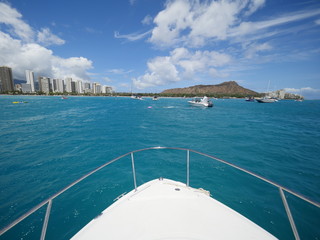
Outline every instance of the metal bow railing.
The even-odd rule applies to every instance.
[[[232,167],[246,173],[267,183],[273,186],[278,188],[288,218],[294,235],[296,239],[300,239],[296,226],[289,207],[288,203],[284,194],[284,191],[289,193],[319,208],[320,208],[320,204],[309,199],[276,183],[261,176],[231,163],[213,156],[194,150],[185,148],[169,147],[150,147],[129,152],[111,160],[93,170],[67,186],[58,192],[42,202],[2,229],[0,231],[0,236],[12,228],[45,205],[48,204],[44,220],[41,234],[40,238],[41,240],[45,239],[48,224],[51,210],[52,202],[54,199],[72,187],[93,174],[114,162],[115,162],[129,155],[131,156],[133,179],[135,191],[137,190],[137,186],[135,166],[134,153],[150,150],[168,149],[175,150],[186,151],[186,185],[189,186],[190,178],[190,152],[192,152],[209,158]]]

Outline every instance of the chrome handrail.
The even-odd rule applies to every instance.
[[[189,186],[190,172],[190,152],[192,152],[204,156],[222,163],[232,167],[248,174],[261,180],[278,188],[280,193],[281,198],[283,203],[293,232],[296,239],[300,239],[299,235],[292,216],[290,209],[283,191],[285,191],[315,206],[320,208],[320,203],[311,200],[287,188],[276,183],[261,176],[250,171],[240,167],[234,164],[210,155],[194,150],[186,148],[172,147],[162,147],[153,147],[135,150],[122,155],[109,161],[102,165],[96,168],[80,178],[70,184],[58,192],[31,209],[27,212],[5,227],[0,230],[0,236],[9,230],[42,207],[47,204],[48,204],[40,238],[41,240],[45,239],[45,236],[48,223],[53,199],[54,199],[72,187],[93,174],[112,163],[117,161],[129,155],[131,155],[132,168],[135,191],[137,190],[136,176],[134,162],[134,153],[150,150],[162,149],[181,150],[187,152],[187,157],[186,162],[187,168],[186,185]]]

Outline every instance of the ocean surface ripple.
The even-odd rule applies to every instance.
[[[136,149],[159,146],[189,148],[215,156],[245,168],[297,192],[315,201],[320,202],[320,100],[307,100],[303,102],[285,101],[269,104],[263,104],[246,102],[242,99],[224,99],[214,100],[214,108],[201,108],[189,106],[186,99],[172,98],[163,98],[153,102],[150,97],[140,101],[122,97],[70,97],[64,100],[59,97],[43,96],[0,96],[0,224],[1,228],[15,219],[40,202],[95,168],[116,157]],[[281,239],[291,239],[290,228],[277,190],[262,183],[253,184],[255,180],[228,167],[191,154],[191,171],[190,182],[191,186],[202,187],[209,190],[213,196],[246,215]],[[119,195],[132,189],[132,172],[129,158],[125,158],[98,173],[54,201],[48,229],[48,239],[68,239],[85,224],[99,213]],[[176,178],[180,181],[185,181],[185,153],[176,153],[165,150],[165,161],[159,161],[164,156],[157,152],[152,152],[151,159],[143,153],[136,155],[137,178],[140,183],[162,176]],[[288,196],[289,202],[294,203],[292,212],[299,218],[297,225],[305,239],[320,239],[319,209],[303,205],[294,197]],[[43,220],[44,208],[40,213],[8,233],[23,239],[32,239],[38,236],[41,226],[37,226],[37,217]],[[28,101],[22,104],[12,104],[13,101]]]

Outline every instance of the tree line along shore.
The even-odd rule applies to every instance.
[[[89,93],[84,93],[80,94],[78,93],[62,92],[64,93],[57,92],[53,92],[47,93],[43,92],[29,93],[23,93],[19,91],[15,91],[11,92],[1,92],[0,95],[12,95],[35,96],[94,96],[117,97],[130,97],[133,95],[138,95],[144,97],[155,97],[153,96],[162,97],[167,97],[186,98],[201,97],[205,95],[210,98],[220,98],[224,99],[229,98],[246,98],[250,97],[259,98],[264,97],[267,93],[259,93],[254,95],[240,94],[241,93],[233,94],[212,93],[198,94],[194,94],[172,93],[134,93],[134,94],[126,92],[101,93],[97,94]],[[302,98],[301,96],[293,94],[287,93],[283,99],[293,100]]]

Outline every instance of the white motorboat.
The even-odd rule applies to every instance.
[[[153,96],[152,100],[155,101],[159,100],[159,99],[157,96]]]
[[[277,99],[273,98],[263,97],[265,98],[256,98],[256,101],[260,103],[273,103],[279,101]]]
[[[134,188],[130,193],[120,195],[113,204],[108,207],[73,236],[72,240],[91,239],[133,240],[162,239],[192,239],[196,240],[223,239],[276,239],[276,237],[246,217],[212,197],[209,191],[199,188],[190,187],[190,152],[209,158],[239,170],[267,183],[278,189],[294,235],[296,239],[300,238],[286,198],[286,194],[291,194],[319,208],[320,204],[312,201],[282,186],[249,171],[220,159],[191,149],[162,147],[154,147],[141,149],[130,152],[109,161],[80,178],[38,205],[0,231],[0,236],[4,234],[26,218],[47,204],[47,209],[45,215],[40,239],[45,239],[46,232],[49,221],[52,203],[54,199],[72,187],[100,170],[113,163],[130,155]],[[137,186],[134,154],[140,152],[151,150],[161,150],[166,149],[177,151],[186,151],[186,183],[165,179],[161,177]],[[61,234],[57,233],[57,238],[61,238]]]
[[[142,96],[140,95],[132,95],[131,98],[134,99],[139,100],[143,100]]]
[[[194,106],[210,107],[214,107],[213,106],[212,100],[211,102],[208,97],[204,96],[203,98],[194,98],[193,100],[189,101],[188,102]]]

